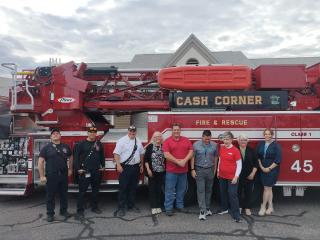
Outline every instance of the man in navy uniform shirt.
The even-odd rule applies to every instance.
[[[70,215],[67,210],[68,206],[67,198],[68,184],[68,178],[72,173],[72,163],[71,150],[69,146],[61,142],[61,135],[59,129],[54,128],[51,132],[51,142],[49,143],[41,149],[38,162],[38,168],[40,177],[40,181],[42,184],[46,184],[46,195],[47,217],[47,221],[50,222],[54,221],[55,196],[58,191],[60,198],[60,214],[66,218],[71,216]],[[69,161],[69,167],[68,164],[68,159]]]

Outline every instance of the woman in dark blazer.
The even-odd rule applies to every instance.
[[[156,130],[153,135],[150,144],[146,147],[146,151],[144,157],[145,173],[148,178],[149,193],[149,197],[151,208],[152,215],[161,213],[161,207],[163,204],[161,200],[162,187],[164,183],[165,167],[165,159],[164,154],[162,150],[162,134]]]
[[[238,190],[240,205],[244,211],[246,215],[251,215],[251,198],[252,196],[254,179],[258,168],[258,163],[256,155],[254,150],[247,145],[249,140],[247,136],[243,134],[238,136],[238,142],[242,160],[242,170],[239,179],[239,186]]]
[[[265,129],[263,133],[265,140],[261,142],[257,145],[257,153],[259,166],[261,170],[261,180],[263,187],[264,185],[263,200],[259,213],[260,217],[266,214],[269,215],[274,211],[273,204],[273,195],[272,188],[277,181],[279,173],[279,167],[281,160],[281,146],[277,143],[273,139],[274,132],[270,129]]]

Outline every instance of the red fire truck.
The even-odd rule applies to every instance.
[[[263,137],[262,133],[264,128],[272,128],[275,132],[275,138],[282,145],[283,157],[280,176],[277,185],[283,186],[285,195],[290,195],[294,188],[296,195],[303,195],[306,187],[320,185],[320,162],[317,149],[320,144],[320,81],[320,63],[307,68],[303,65],[262,65],[255,69],[244,66],[213,65],[209,66],[187,66],[158,69],[118,69],[114,67],[91,67],[84,63],[78,64],[70,62],[52,67],[44,67],[18,72],[15,64],[1,64],[12,71],[13,82],[9,97],[10,114],[6,124],[1,124],[2,132],[8,131],[6,138],[0,140],[0,194],[21,195],[31,193],[33,189],[39,185],[39,175],[37,169],[37,162],[40,149],[50,141],[50,129],[54,127],[60,128],[64,142],[73,147],[75,143],[86,137],[86,128],[92,125],[96,126],[105,150],[106,164],[102,185],[104,191],[117,191],[118,175],[115,169],[112,153],[117,140],[126,133],[127,127],[118,128],[114,120],[121,116],[126,116],[129,124],[136,125],[139,138],[147,145],[154,131],[161,131],[165,138],[171,135],[171,123],[179,122],[182,126],[182,134],[193,141],[201,138],[201,134],[204,129],[211,129],[215,141],[219,142],[221,134],[229,129],[237,136],[244,132],[250,139],[250,144],[254,147]],[[70,191],[75,190],[76,185],[70,177]]]

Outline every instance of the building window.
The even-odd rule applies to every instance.
[[[199,61],[195,58],[191,58],[187,60],[186,64],[189,65],[199,65]]]

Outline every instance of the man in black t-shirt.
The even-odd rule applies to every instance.
[[[68,204],[67,201],[68,181],[68,177],[72,174],[72,163],[71,150],[69,146],[61,142],[61,135],[59,129],[52,129],[50,139],[51,137],[51,142],[49,143],[41,149],[38,162],[38,167],[40,178],[41,184],[46,184],[46,195],[47,217],[47,221],[50,222],[54,221],[55,196],[58,191],[60,198],[60,214],[66,218],[71,216],[67,211]],[[68,167],[68,159],[70,160]]]
[[[92,212],[99,214],[102,212],[98,206],[98,196],[101,179],[101,175],[103,174],[105,167],[105,160],[103,147],[100,141],[97,140],[97,128],[91,126],[88,130],[88,137],[84,140],[78,143],[75,148],[74,155],[74,165],[75,171],[78,175],[79,192],[78,196],[77,209],[78,216],[81,220],[84,216],[84,196],[90,184],[92,189],[91,202],[91,208]]]

